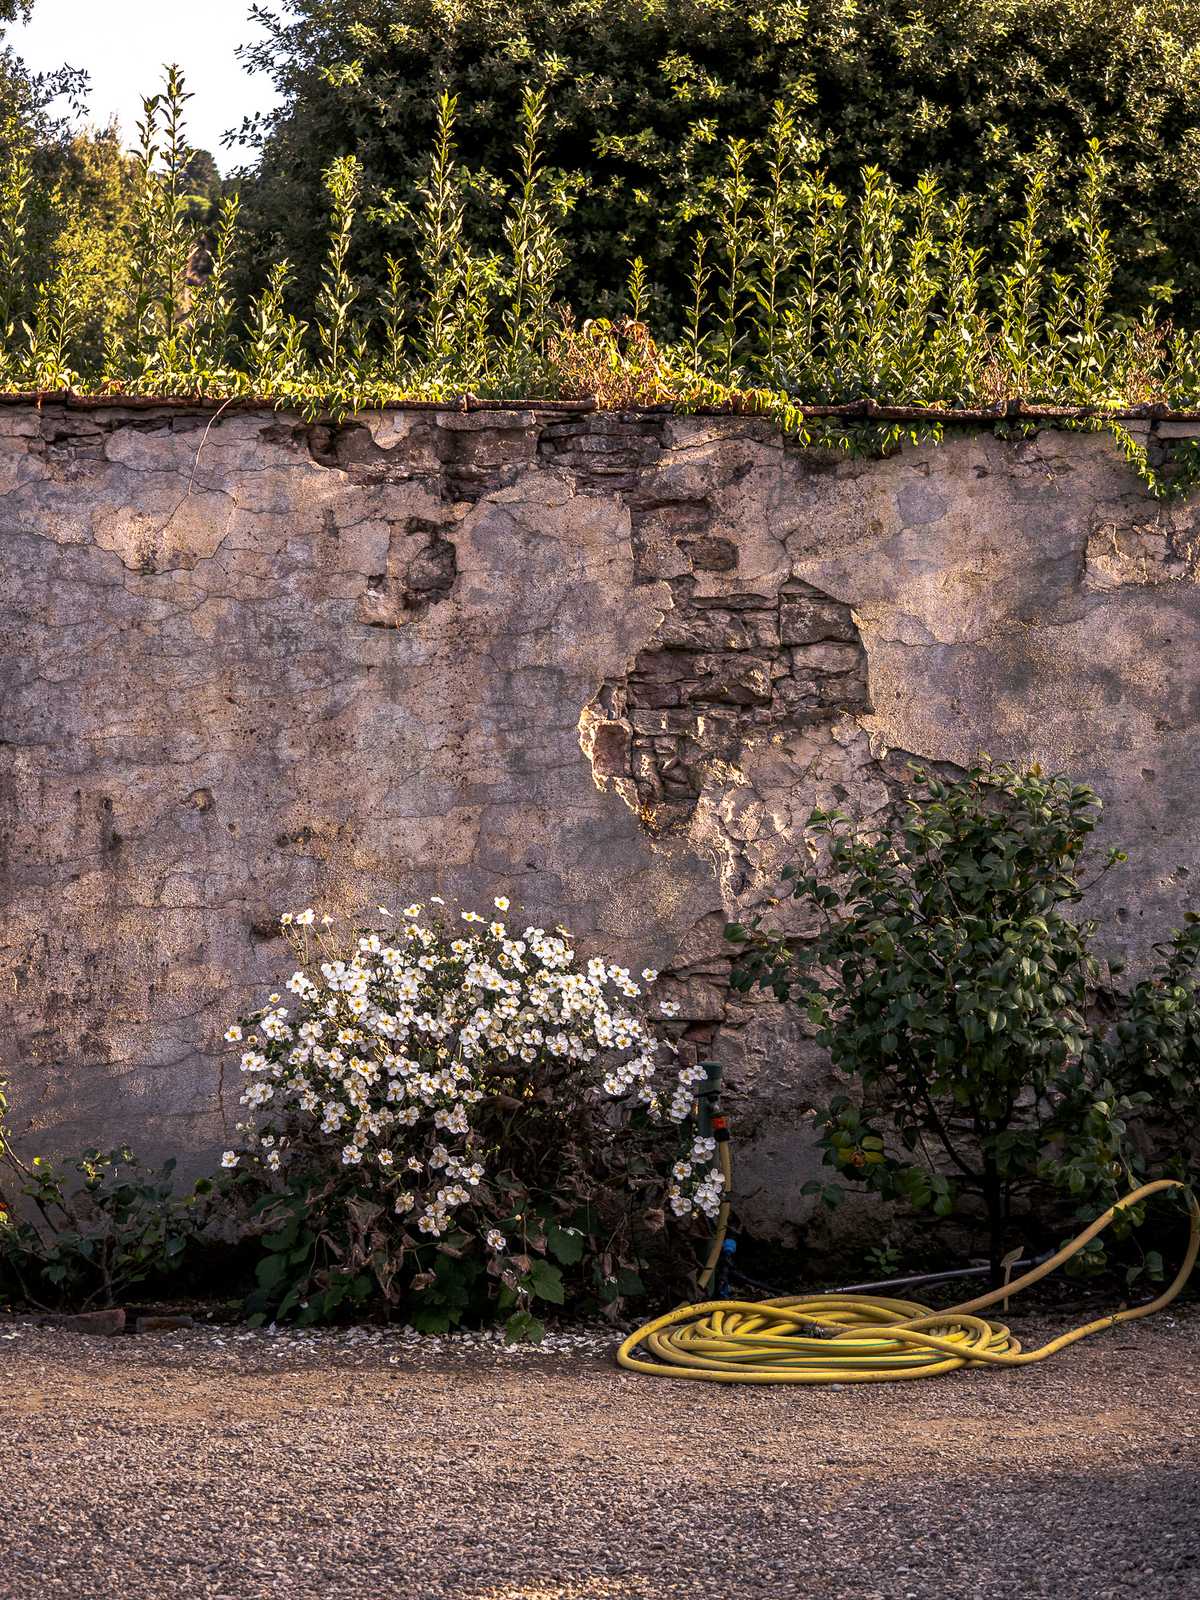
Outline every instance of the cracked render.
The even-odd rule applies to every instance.
[[[220,1034],[230,1018],[283,975],[277,912],[310,904],[338,912],[437,892],[475,904],[506,892],[538,921],[566,923],[579,941],[661,969],[680,1007],[686,1047],[726,1062],[739,1134],[740,1208],[751,1226],[787,1238],[806,1212],[798,1190],[814,1168],[808,1111],[828,1088],[828,1066],[794,1017],[730,994],[722,923],[769,905],[814,804],[879,816],[894,804],[906,762],[1035,757],[1097,786],[1107,805],[1104,839],[1132,852],[1088,909],[1135,965],[1194,902],[1200,827],[1200,508],[1150,501],[1103,436],[1049,432],[1015,443],[978,435],[868,463],[797,450],[752,419],[393,411],[327,427],[272,413],[72,412],[49,406],[0,413],[0,552],[3,558],[0,802],[4,847],[4,1042],[19,1138],[27,1148],[118,1142],[203,1165],[236,1113],[222,1082]]]

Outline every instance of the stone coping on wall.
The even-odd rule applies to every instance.
[[[804,418],[888,422],[921,422],[958,427],[992,427],[1001,423],[1113,422],[1135,432],[1148,430],[1163,439],[1200,437],[1200,409],[1175,409],[1157,402],[1116,410],[1095,405],[1061,406],[1010,399],[989,407],[887,405],[864,398],[840,404],[794,404]],[[673,403],[615,408],[602,407],[594,395],[575,399],[491,399],[468,394],[456,399],[387,401],[367,408],[361,414],[383,411],[488,412],[577,415],[598,412],[629,418],[664,416],[768,416],[761,401],[748,394],[745,406],[686,407]],[[61,406],[69,410],[182,410],[217,414],[271,409],[295,411],[279,400],[250,395],[220,399],[206,396],[85,394],[69,390],[0,392],[0,406]]]

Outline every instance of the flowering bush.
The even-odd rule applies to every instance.
[[[469,1314],[508,1310],[512,1335],[537,1335],[533,1300],[614,1306],[642,1288],[638,1272],[649,1236],[717,1214],[722,1184],[713,1143],[688,1131],[701,1067],[683,1064],[669,1030],[676,1007],[663,1001],[652,1024],[643,996],[657,976],[647,969],[640,978],[598,956],[582,964],[565,929],[510,931],[504,897],[488,918],[468,909],[454,916],[436,896],[428,908],[411,904],[398,921],[383,907],[386,931],[359,929],[350,937],[309,910],[281,920],[298,958],[285,1005],[280,994],[227,1030],[226,1040],[240,1047],[247,1117],[223,1162],[253,1196],[265,1245],[253,1311],[311,1321],[378,1296],[419,1326],[442,1328]]]

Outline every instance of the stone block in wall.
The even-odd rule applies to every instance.
[[[631,769],[631,746],[632,730],[629,722],[623,719],[600,722],[595,728],[592,736],[591,757],[594,772],[599,776],[615,777],[628,775]]]
[[[857,643],[858,634],[847,608],[832,601],[797,595],[786,595],[781,599],[779,611],[780,642],[785,645],[813,645],[826,641],[842,641],[848,643]]]
[[[698,609],[684,613],[670,613],[658,629],[658,638],[665,649],[704,651],[745,651],[777,648],[781,641],[779,615],[775,608],[752,611],[739,611],[727,608]]]
[[[774,679],[781,672],[781,664],[766,654],[716,652],[688,658],[691,670],[685,686],[685,699],[690,702],[719,702],[743,706],[764,705],[770,702]]]

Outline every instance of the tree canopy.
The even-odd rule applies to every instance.
[[[269,71],[284,99],[278,110],[249,124],[260,162],[243,180],[244,216],[264,255],[286,248],[310,291],[323,253],[321,173],[335,156],[353,153],[363,162],[366,195],[407,194],[426,172],[439,90],[457,95],[461,155],[476,174],[472,224],[500,235],[495,175],[511,170],[516,111],[525,83],[550,86],[549,159],[565,172],[584,172],[567,232],[570,260],[562,288],[583,312],[607,309],[628,258],[640,255],[666,301],[679,301],[692,220],[714,201],[727,137],[760,142],[776,98],[794,108],[807,139],[819,141],[832,182],[853,189],[862,166],[878,164],[906,188],[928,172],[949,192],[974,198],[981,238],[1019,213],[1032,172],[1046,169],[1052,189],[1078,186],[1089,140],[1098,137],[1113,168],[1108,207],[1120,302],[1131,306],[1154,294],[1185,321],[1195,321],[1200,302],[1200,46],[1193,0],[765,0],[284,0],[280,13],[255,8],[267,37],[245,52],[248,64]],[[359,241],[364,262],[396,248],[404,217],[383,205],[376,230]]]

